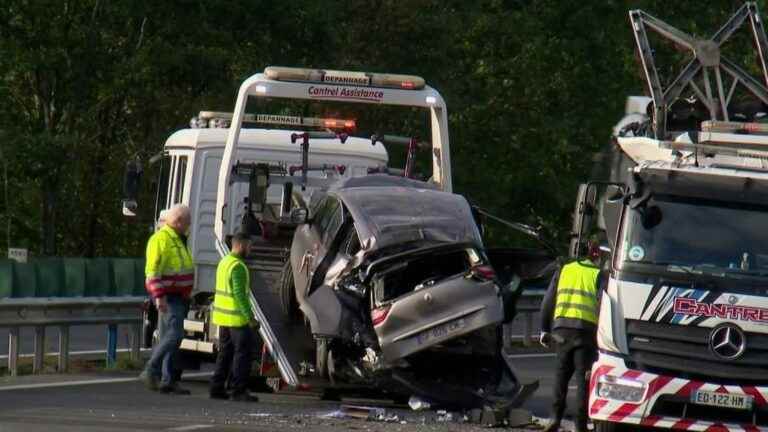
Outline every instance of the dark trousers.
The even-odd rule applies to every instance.
[[[553,399],[552,413],[554,418],[562,420],[566,406],[566,400],[569,383],[574,374],[577,388],[577,403],[575,419],[577,430],[585,430],[588,418],[587,406],[588,398],[587,373],[596,359],[597,351],[595,330],[587,330],[559,328],[553,331],[556,341],[557,363],[556,379],[553,391]]]
[[[241,327],[219,327],[219,350],[214,374],[211,380],[210,393],[220,393],[225,391],[225,384],[228,377],[230,377],[230,385],[234,394],[242,394],[246,392],[251,369],[251,356],[253,345],[255,341],[253,330],[248,326]]]

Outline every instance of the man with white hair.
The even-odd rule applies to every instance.
[[[169,211],[168,209],[164,209],[166,210],[161,210],[158,216],[158,219],[154,230],[158,230],[164,226],[166,222],[167,215]]]
[[[194,268],[192,259],[183,239],[188,231],[191,221],[190,209],[183,205],[177,205],[165,212],[165,224],[149,239],[146,253],[145,286],[159,313],[158,325],[160,333],[160,338],[145,369],[140,378],[150,390],[171,394],[189,394],[189,391],[179,387],[175,379],[173,362],[183,337],[183,323],[186,312],[186,305],[194,283]]]

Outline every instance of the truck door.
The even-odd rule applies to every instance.
[[[625,187],[624,183],[602,182],[591,182],[580,185],[574,210],[569,251],[570,257],[575,258],[579,257],[590,239],[599,241],[603,249],[613,249],[615,245],[615,239],[618,234],[618,223],[625,198]]]

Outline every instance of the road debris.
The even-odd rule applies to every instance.
[[[453,418],[453,413],[448,412],[445,410],[438,410],[437,413],[436,411],[437,415],[436,421],[439,422],[453,422],[454,416]]]
[[[353,405],[341,405],[340,409],[321,416],[323,418],[353,419],[391,423],[399,423],[404,424],[407,423],[394,413],[389,413],[386,409],[378,407],[361,406]]]
[[[412,410],[416,411],[420,411],[427,410],[431,408],[431,402],[414,395],[409,398],[408,404]]]
[[[304,377],[313,376],[316,374],[316,370],[314,365],[307,361],[302,361],[299,366],[299,368],[298,375]]]

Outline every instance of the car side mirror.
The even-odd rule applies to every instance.
[[[306,208],[297,208],[292,210],[290,214],[290,218],[292,223],[300,224],[304,224],[311,223],[311,221],[309,217],[308,212]]]

